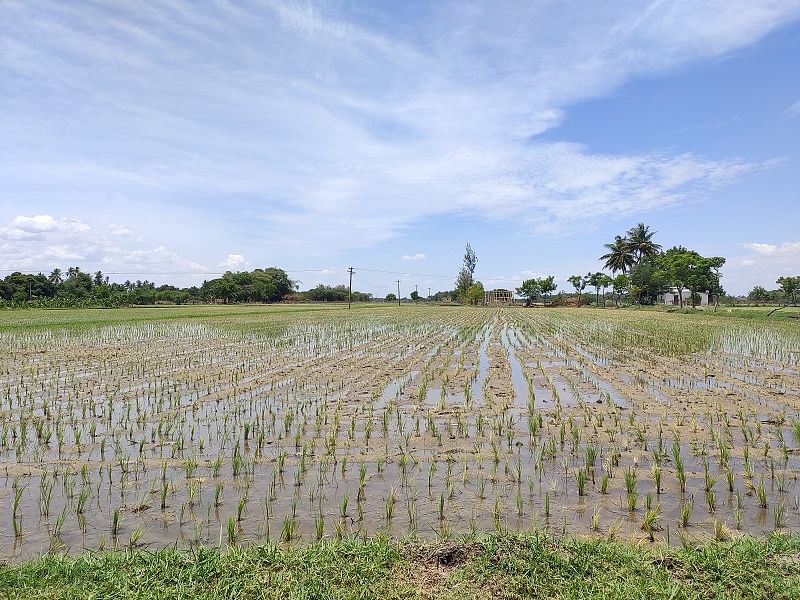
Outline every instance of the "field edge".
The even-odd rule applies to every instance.
[[[86,553],[74,556],[54,554],[20,564],[0,566],[0,597],[7,598],[403,598],[759,598],[800,598],[800,534],[774,534],[764,539],[745,536],[726,542],[711,541],[682,547],[607,540],[602,538],[558,537],[535,532],[476,535],[440,542],[424,542],[411,539],[393,540],[380,536],[364,539],[326,540],[287,546],[274,543],[247,547],[144,550]]]

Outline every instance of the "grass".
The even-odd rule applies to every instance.
[[[145,600],[152,598],[243,598],[740,598],[797,598],[800,593],[800,536],[773,535],[761,540],[746,536],[730,542],[708,542],[697,547],[677,548],[656,545],[648,549],[632,544],[597,539],[555,538],[539,533],[490,535],[440,543],[396,542],[380,537],[363,540],[321,541],[317,543],[284,547],[273,544],[247,548],[143,551],[85,554],[78,556],[51,555],[24,564],[0,567],[0,596],[7,598],[134,598]]]

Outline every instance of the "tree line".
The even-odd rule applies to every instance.
[[[179,287],[167,284],[158,286],[148,280],[126,281],[122,283],[110,282],[109,277],[100,271],[92,274],[82,271],[80,267],[71,267],[65,271],[55,268],[49,275],[13,272],[0,281],[0,303],[5,306],[81,307],[86,306],[113,307],[132,305],[210,303],[270,303],[284,300],[299,301],[346,301],[349,289],[343,285],[334,287],[321,285],[303,292],[298,290],[299,282],[292,281],[285,271],[276,267],[240,272],[226,272],[220,277],[204,281],[201,286]],[[372,294],[353,291],[353,301],[360,302],[372,300]]]
[[[748,300],[757,304],[787,304],[796,305],[800,296],[800,275],[796,276],[785,276],[779,277],[776,281],[779,287],[773,290],[768,290],[761,286],[755,286],[748,295]]]

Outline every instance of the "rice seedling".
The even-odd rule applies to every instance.
[[[626,496],[627,502],[627,507],[629,512],[633,512],[636,510],[638,501],[638,494],[634,491],[629,491]]]
[[[395,491],[393,486],[391,486],[389,492],[387,495],[385,509],[385,518],[387,525],[391,522],[394,513],[395,499]]]
[[[715,518],[713,527],[714,533],[714,539],[721,542],[729,539],[730,535],[727,529],[722,521]]]
[[[693,497],[689,499],[682,502],[680,508],[680,519],[679,523],[682,528],[688,528],[690,520],[694,505]]]
[[[578,496],[585,496],[586,471],[582,469],[577,471],[576,471],[575,475],[578,492]]]
[[[786,514],[784,502],[782,499],[780,502],[774,505],[773,510],[773,516],[774,528],[776,531],[782,529],[785,525],[785,514]]]
[[[654,540],[654,533],[658,526],[658,521],[660,520],[662,513],[661,505],[656,505],[655,507],[646,509],[641,527],[641,529],[648,534],[648,538],[652,543]]]
[[[111,523],[111,534],[112,538],[116,538],[119,532],[120,518],[120,512],[118,508],[112,512]]]
[[[591,529],[597,533],[599,529],[600,505],[595,505],[592,515],[591,520]]]
[[[237,538],[237,523],[233,517],[229,517],[227,523],[227,540],[228,546],[235,546]]]

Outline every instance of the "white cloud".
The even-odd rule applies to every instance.
[[[0,229],[0,239],[22,241],[26,240],[41,239],[52,233],[78,234],[89,231],[90,227],[77,219],[67,218],[56,219],[49,215],[42,214],[30,217],[24,216],[17,216],[8,224]]]
[[[427,255],[423,253],[415,253],[417,254],[409,255],[407,254],[402,256],[402,260],[407,261],[419,261],[427,259]]]
[[[731,267],[724,270],[725,278],[723,282],[725,286],[743,293],[749,290],[755,285],[760,285],[768,289],[773,289],[777,287],[776,281],[778,277],[788,275],[800,275],[800,241],[793,242],[771,243],[758,242],[740,243],[738,246],[749,251],[748,254],[735,257],[730,262]]]
[[[88,271],[101,270],[121,273],[115,280],[130,274],[148,276],[161,275],[160,279],[179,282],[187,280],[178,275],[186,273],[200,273],[208,270],[201,265],[186,259],[163,244],[149,249],[141,249],[141,241],[130,239],[128,235],[120,233],[120,226],[111,224],[102,229],[96,229],[78,219],[54,217],[46,214],[32,216],[18,215],[0,229],[0,269],[5,271],[18,270],[47,272],[55,267],[65,268],[76,264]]]
[[[785,242],[780,244],[756,243],[743,243],[739,246],[749,249],[762,256],[772,257],[777,256],[796,257],[800,258],[800,242]]]
[[[112,223],[108,225],[108,229],[111,235],[118,236],[130,236],[134,233],[130,229],[124,226]]]
[[[785,112],[787,115],[794,116],[800,115],[800,100],[798,100],[786,109]]]
[[[251,265],[244,256],[240,254],[229,254],[224,261],[218,264],[219,267],[223,267],[225,270],[236,271],[240,271],[245,269]]]

